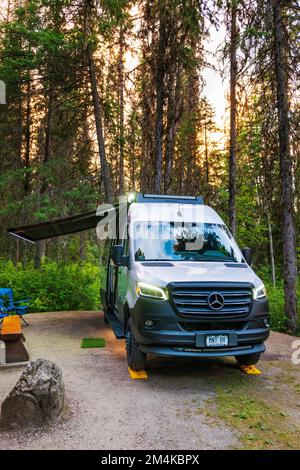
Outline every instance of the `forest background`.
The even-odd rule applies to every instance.
[[[99,309],[98,257],[100,248],[95,233],[87,232],[30,245],[7,234],[7,227],[64,217],[92,210],[101,202],[111,202],[120,194],[133,190],[156,193],[202,195],[206,203],[215,208],[226,221],[240,246],[250,246],[254,251],[254,267],[264,280],[270,299],[273,329],[299,334],[299,298],[300,166],[299,93],[300,9],[298,0],[131,0],[2,0],[0,19],[0,85],[6,87],[6,103],[0,104],[0,285],[13,287],[18,298],[32,296],[31,311]]]

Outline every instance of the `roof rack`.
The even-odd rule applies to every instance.
[[[143,203],[158,202],[166,202],[168,203],[172,202],[176,202],[184,204],[204,204],[203,197],[199,196],[173,195],[165,195],[151,194],[147,194],[137,193],[135,202]]]

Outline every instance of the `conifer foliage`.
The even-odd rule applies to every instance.
[[[94,234],[85,234],[40,243],[34,248],[7,236],[6,227],[75,214],[94,209],[97,203],[113,201],[119,194],[131,190],[176,194],[202,194],[207,202],[221,213],[241,245],[249,245],[255,249],[254,261],[275,284],[284,280],[285,312],[289,331],[297,331],[297,270],[299,266],[300,196],[299,113],[299,6],[297,0],[131,0],[0,0],[0,80],[6,84],[6,104],[0,104],[0,184],[1,206],[0,257],[25,265],[34,260],[36,268],[41,267],[44,256],[56,262],[83,259],[93,251]],[[227,95],[227,103],[222,126],[206,93],[205,72],[213,67],[222,74]],[[209,43],[216,33],[222,38],[216,51],[208,53]]]

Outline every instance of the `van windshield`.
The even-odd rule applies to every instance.
[[[183,261],[228,262],[244,262],[242,256],[232,243],[232,236],[224,224],[184,222],[164,222],[135,222],[133,228],[133,241],[135,261],[164,261],[162,260]]]

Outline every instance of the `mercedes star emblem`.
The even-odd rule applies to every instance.
[[[208,298],[208,304],[211,309],[216,310],[220,310],[224,305],[224,298],[221,294],[217,292],[214,292],[210,294]]]

